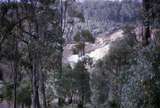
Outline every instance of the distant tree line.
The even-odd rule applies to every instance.
[[[141,3],[136,1],[133,1],[125,0],[121,2],[117,1],[87,1],[82,4],[84,4],[83,8],[84,8],[86,12],[86,17],[87,15],[88,19],[94,19],[94,20],[106,22],[106,23],[110,21],[119,22],[123,22],[121,23],[128,22],[134,22],[139,19],[140,19],[140,12],[139,10],[141,6]]]

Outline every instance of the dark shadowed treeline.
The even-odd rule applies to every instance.
[[[15,2],[11,1],[5,2],[0,4],[1,13],[0,16],[1,20],[0,27],[1,35],[0,50],[1,48],[0,55],[0,59],[2,62],[2,64],[9,64],[9,69],[11,76],[8,80],[4,78],[4,88],[3,99],[13,102],[14,108],[18,108],[18,105],[22,105],[22,107],[26,106],[30,107],[32,103],[33,108],[47,108],[46,89],[46,83],[48,71],[53,70],[61,71],[60,70],[62,54],[62,40],[61,19],[60,12],[58,8],[59,1],[50,0],[44,1],[39,1],[32,0],[28,1],[23,1]],[[58,65],[52,65],[56,63]]]

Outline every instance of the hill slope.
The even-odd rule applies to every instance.
[[[108,35],[98,36],[96,39],[95,43],[93,44],[86,43],[85,51],[87,56],[91,57],[91,59],[92,57],[94,61],[96,61],[103,58],[108,52],[111,41],[112,42],[122,37],[123,37],[123,31],[121,30],[117,30],[117,31],[113,33]],[[67,44],[64,48],[63,62],[66,63],[75,63],[77,62],[79,58],[78,55],[73,55],[72,52],[72,47],[75,45],[73,44]]]

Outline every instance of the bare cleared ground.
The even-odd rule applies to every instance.
[[[95,42],[94,44],[86,43],[85,52],[89,54],[88,55],[92,57],[93,55],[93,57],[95,56],[104,56],[106,52],[106,51],[108,48],[107,44],[108,46],[109,42],[115,41],[118,37],[119,38],[123,36],[123,31],[121,30],[117,30],[117,31],[111,34],[99,36],[97,37]],[[64,48],[63,58],[63,62],[66,63],[70,62],[68,61],[68,57],[69,58],[72,56],[77,56],[72,54],[72,49],[74,45],[75,44],[67,44]],[[103,55],[98,55],[99,53],[103,53]],[[101,57],[97,57],[99,58]],[[74,57],[73,58],[74,60]]]
[[[5,101],[1,102],[0,100],[0,108],[10,108],[12,106],[8,105],[10,104]]]

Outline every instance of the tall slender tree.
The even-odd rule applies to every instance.
[[[143,38],[143,45],[148,45],[149,43],[149,38],[151,37],[150,28],[150,14],[151,10],[150,12],[151,8],[151,2],[153,1],[149,0],[143,0],[143,4],[144,16],[144,25],[145,29],[144,33],[145,31]]]

